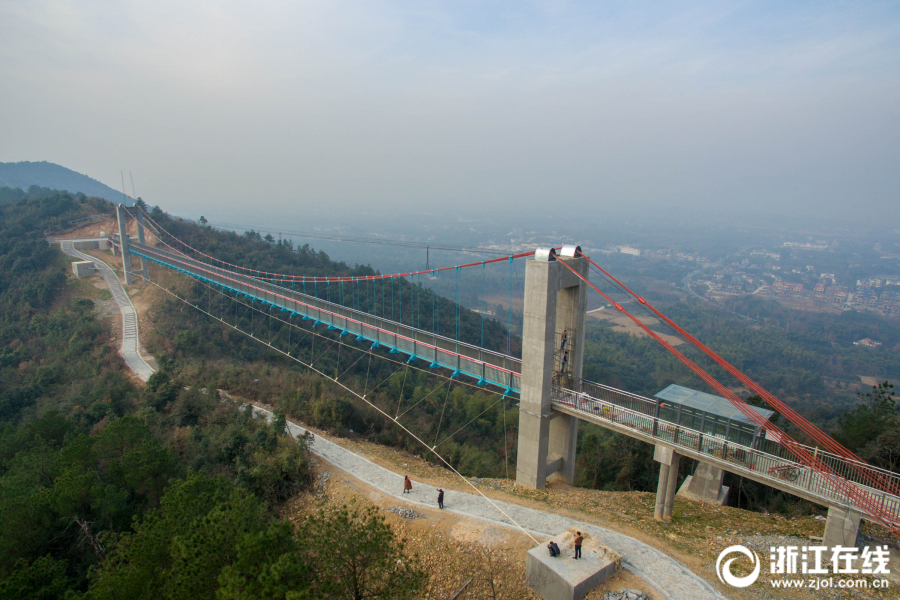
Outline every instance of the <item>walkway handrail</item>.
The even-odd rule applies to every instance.
[[[690,449],[694,453],[705,454],[720,461],[733,464],[736,469],[754,472],[759,477],[777,481],[782,486],[797,490],[805,495],[817,496],[828,502],[846,504],[846,498],[835,490],[829,481],[807,468],[799,468],[788,478],[781,474],[773,475],[775,469],[797,465],[795,460],[781,457],[681,425],[635,410],[620,406],[609,400],[595,398],[584,392],[578,392],[554,385],[551,394],[551,403],[566,406],[631,430],[639,431],[644,435],[674,446]],[[835,473],[855,485],[863,492],[878,500],[880,504],[900,521],[900,496],[892,495],[857,483],[836,470]],[[900,475],[888,471],[878,470],[896,480],[900,480]],[[603,386],[612,391],[617,390]]]
[[[432,360],[432,365],[445,367],[474,377],[481,383],[490,383],[504,388],[509,392],[518,392],[521,367],[521,359],[478,347],[404,324],[285,288],[225,269],[208,265],[180,254],[132,241],[129,250],[132,254],[147,258],[170,268],[192,273],[197,278],[228,287],[234,291],[251,295],[269,304],[307,316],[366,338],[378,344],[385,344],[412,357]]]
[[[854,481],[852,474],[859,469],[863,469],[893,481],[900,488],[900,474],[884,469],[870,465],[862,461],[855,461],[835,454],[817,447],[799,444],[823,461],[836,472],[846,479]],[[627,397],[630,403],[639,405],[643,404],[647,411],[637,409],[632,406],[624,406],[652,417],[655,413],[656,400],[621,390],[602,384],[582,379],[581,389],[593,397],[615,403],[614,399],[610,397],[616,395]],[[763,447],[758,447],[753,450],[781,458],[786,458],[798,463],[797,458],[790,455],[790,451],[774,440],[764,439],[759,442]],[[590,392],[594,390],[608,393],[606,397]],[[842,472],[841,463],[846,467],[846,472]],[[740,444],[729,440],[729,444]],[[713,435],[705,432],[704,435]]]

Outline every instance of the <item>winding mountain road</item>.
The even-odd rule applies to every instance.
[[[92,262],[105,280],[113,298],[119,308],[122,318],[122,342],[120,348],[120,353],[128,366],[145,383],[155,371],[141,356],[139,348],[140,344],[139,340],[138,321],[135,309],[124,287],[111,267],[102,260],[83,253],[74,248],[74,243],[80,240],[60,240],[60,245],[63,252],[68,255],[86,261]]]

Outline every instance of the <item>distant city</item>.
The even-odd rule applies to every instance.
[[[710,300],[717,300],[729,295],[755,295],[774,298],[796,308],[815,310],[829,309],[867,311],[893,317],[900,317],[900,253],[884,251],[886,245],[876,243],[864,258],[858,251],[845,250],[839,240],[816,239],[807,241],[783,241],[780,246],[744,250],[717,257],[667,249],[640,248],[633,245],[616,245],[592,250],[596,253],[627,255],[696,265],[697,269],[684,281],[688,291]]]

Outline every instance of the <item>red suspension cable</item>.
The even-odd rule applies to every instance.
[[[789,449],[800,461],[825,479],[838,491],[864,509],[867,514],[897,535],[900,535],[900,527],[892,521],[892,515],[857,487],[842,477],[832,472],[831,468],[807,450],[778,427],[763,417],[726,387],[663,339],[578,272],[564,260],[559,260],[562,264],[624,314],[656,341],[731,403],[753,422],[767,432],[771,432],[778,437],[780,443]]]
[[[468,263],[454,266],[395,274],[368,276],[343,276],[333,277],[292,275],[256,270],[227,262],[207,254],[189,245],[178,238],[161,226],[144,211],[137,207],[154,225],[158,229],[163,232],[175,241],[191,251],[219,264],[256,274],[257,278],[295,282],[339,282],[370,281],[435,273],[445,271],[478,266],[531,256],[535,254],[533,250],[502,257]],[[166,244],[175,251],[181,253],[170,245]]]
[[[805,419],[752,379],[694,337],[621,282],[585,255],[579,254],[584,258],[594,267],[618,285],[641,304],[645,306],[659,318],[674,329],[688,341],[760,396],[768,404],[813,439],[820,443],[827,449],[852,461],[863,463],[861,459],[830,436]]]

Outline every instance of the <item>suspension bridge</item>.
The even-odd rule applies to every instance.
[[[114,241],[128,284],[136,274],[148,281],[151,263],[198,281],[208,293],[180,300],[332,379],[385,415],[452,469],[443,457],[398,420],[369,402],[367,397],[317,369],[311,353],[307,363],[295,354],[300,340],[322,326],[333,339],[387,355],[453,379],[469,378],[473,384],[493,388],[501,395],[520,399],[516,482],[537,489],[554,477],[573,482],[578,424],[582,420],[654,445],[660,467],[655,519],[670,520],[676,491],[710,502],[723,503],[728,490],[721,486],[725,471],[736,474],[829,508],[823,543],[830,546],[855,544],[861,519],[878,523],[896,535],[900,534],[900,475],[865,463],[661,313],[574,246],[548,248],[454,266],[400,274],[326,277],[267,272],[229,263],[192,247],[164,229],[139,207],[117,206],[119,232]],[[697,411],[680,404],[630,393],[582,377],[587,290],[597,292],[731,404],[731,414]],[[480,269],[483,287],[487,264],[526,262],[521,356],[512,356],[507,314],[506,352],[485,348],[485,318],[482,310],[480,344],[462,340],[459,284],[461,271]],[[591,281],[591,274],[655,317],[766,402],[771,412],[750,406]],[[451,304],[414,281],[422,277],[433,279],[443,276],[457,297]],[[772,422],[772,411],[781,415],[815,445],[801,444]],[[676,490],[679,461],[683,456],[699,463],[691,479]],[[278,323],[279,331],[263,338],[253,320]],[[136,220],[137,239],[127,236],[128,219]],[[154,232],[154,244],[145,239],[145,226]]]

